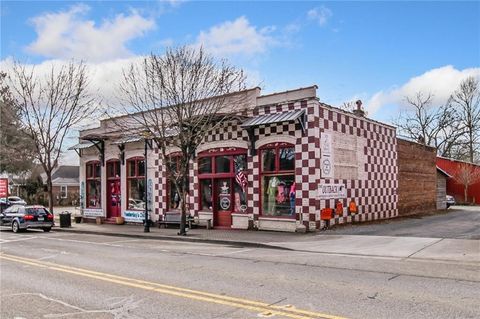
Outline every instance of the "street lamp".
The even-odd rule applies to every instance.
[[[145,168],[144,179],[144,205],[145,209],[144,216],[145,214],[144,225],[144,232],[150,232],[150,227],[148,215],[148,208],[149,210],[148,203],[148,170],[147,153],[148,147],[152,148],[152,140],[148,139],[149,135],[150,135],[147,131],[142,134],[144,138],[144,164]]]

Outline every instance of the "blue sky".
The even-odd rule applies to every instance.
[[[34,1],[1,1],[1,52],[2,68],[8,68],[8,60],[15,57],[25,63],[43,65],[54,59],[61,60],[72,58],[84,59],[90,62],[95,71],[93,84],[97,83],[107,95],[114,96],[113,87],[120,70],[140,56],[153,52],[162,53],[167,45],[202,45],[215,56],[228,58],[233,64],[246,69],[251,85],[260,85],[264,93],[268,93],[315,84],[319,85],[318,96],[324,102],[337,106],[343,102],[362,98],[371,118],[387,122],[396,116],[403,103],[403,97],[419,90],[432,91],[436,97],[435,103],[441,104],[466,76],[480,76],[480,2],[339,2],[268,1],[264,2],[237,1],[233,2],[185,1]]]

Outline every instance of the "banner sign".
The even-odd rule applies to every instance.
[[[100,208],[85,208],[84,210],[83,208],[83,213],[84,217],[104,217],[104,213],[102,209]]]
[[[347,192],[346,188],[344,184],[320,184],[318,189],[318,193],[319,199],[331,199],[346,198],[347,196]]]
[[[145,218],[145,212],[143,211],[127,211],[129,210],[122,212],[122,215],[124,218],[126,222],[134,222],[143,223],[143,222]]]
[[[3,198],[8,196],[8,178],[0,178],[0,198]]]
[[[147,190],[147,198],[148,210],[151,211],[153,210],[153,184],[152,179],[148,179]]]
[[[333,158],[332,135],[329,133],[323,132],[321,135],[321,158],[320,162],[321,168],[321,178],[334,178],[334,167]]]

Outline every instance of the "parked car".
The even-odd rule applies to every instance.
[[[27,205],[26,201],[21,198],[17,196],[10,196],[6,198],[9,200],[7,201],[11,204],[9,205]]]
[[[446,204],[448,209],[451,206],[456,204],[455,199],[454,197],[450,195],[446,195]]]
[[[13,205],[6,209],[4,212],[0,213],[0,226],[6,226],[11,227],[12,231],[15,233],[28,229],[42,229],[46,232],[49,232],[54,225],[54,215],[47,210],[44,206],[36,205],[27,206],[17,205]]]

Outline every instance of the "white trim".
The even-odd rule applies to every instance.
[[[274,135],[270,136],[264,137],[255,142],[255,148],[257,149],[267,144],[279,142],[289,143],[295,145],[297,140],[298,139],[294,136],[288,135]]]
[[[248,144],[246,141],[238,140],[227,140],[225,141],[221,141],[211,142],[199,145],[197,149],[197,154],[203,151],[204,151],[215,148],[228,147],[232,147],[248,149]]]

